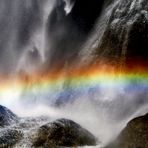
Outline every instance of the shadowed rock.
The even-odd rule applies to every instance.
[[[0,148],[6,148],[11,147],[21,140],[22,136],[22,135],[21,131],[9,129],[6,130],[6,129],[2,130],[0,132]]]
[[[147,37],[148,31],[148,5],[147,0],[138,1],[138,0],[132,1],[134,0],[123,0],[121,1],[115,1],[113,2],[117,2],[112,6],[113,8],[107,22],[106,23],[108,24],[105,30],[95,54],[99,56],[100,57],[105,58],[113,63],[115,62],[116,64],[121,65],[128,64],[129,67],[129,64],[131,69],[132,67],[130,66],[144,66],[148,64],[147,60],[148,56],[148,49],[147,51],[148,43],[148,35]],[[112,1],[111,6],[113,3]]]
[[[115,141],[114,141],[108,146],[105,148],[147,148],[148,146],[148,114],[145,115],[140,117],[138,117],[130,121],[125,128],[118,137]]]
[[[55,146],[75,146],[96,145],[96,140],[95,138],[90,132],[83,128],[79,125],[71,120],[65,119],[59,119],[53,122],[42,126],[34,136],[33,139],[33,145],[36,146],[57,147]]]
[[[5,107],[0,105],[0,127],[2,127],[10,125],[18,121],[18,117],[8,109]]]

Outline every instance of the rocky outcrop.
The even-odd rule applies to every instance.
[[[147,0],[118,0],[111,3],[110,4],[113,8],[111,12],[111,14],[108,19],[107,26],[105,29],[104,33],[97,48],[95,53],[98,57],[105,58],[110,61],[115,62],[119,65],[128,64],[131,66],[134,66],[130,64],[135,64],[136,66],[140,66],[148,64],[148,62],[146,63],[148,56],[148,49],[147,51],[148,43],[148,35],[147,37],[148,31],[148,5]]]
[[[147,148],[148,146],[148,114],[145,115],[140,117],[138,117],[130,121],[125,128],[120,134],[117,139],[108,146],[105,148]]]
[[[55,148],[61,146],[69,146],[67,147],[74,146],[97,145],[96,144],[96,139],[90,132],[83,128],[78,124],[71,120],[65,119],[59,119],[52,122],[48,122],[50,121],[49,117],[40,117],[32,118],[34,117],[28,118],[19,118],[8,109],[4,106],[0,106],[0,148],[15,147],[19,147],[23,145],[25,147],[42,147]]]
[[[14,145],[20,141],[23,135],[21,132],[22,131],[10,129],[4,129],[0,131],[0,148],[6,148],[14,146]]]
[[[40,128],[34,136],[33,139],[33,145],[36,146],[57,147],[55,146],[75,146],[96,145],[96,140],[95,138],[90,132],[83,128],[79,125],[71,120],[65,119],[59,119],[51,123],[44,125],[41,127]]]
[[[5,107],[0,105],[0,127],[2,127],[10,125],[17,122],[18,121],[18,117],[12,112],[10,111],[12,110],[10,110]]]

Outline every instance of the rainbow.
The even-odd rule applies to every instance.
[[[52,92],[52,94],[57,93],[64,90],[66,92],[73,90],[78,91],[83,91],[88,90],[92,88],[118,88],[120,87],[125,88],[128,90],[134,89],[136,91],[142,89],[147,89],[148,91],[148,73],[146,69],[138,71],[135,70],[129,71],[130,70],[120,71],[108,66],[104,68],[96,66],[91,66],[91,67],[83,69],[72,69],[62,72],[50,72],[46,74],[34,74],[33,76],[27,77],[21,77],[12,79],[0,79],[0,98],[4,100],[6,99],[17,98],[21,98],[21,94],[23,93],[28,94],[32,93],[41,94]]]

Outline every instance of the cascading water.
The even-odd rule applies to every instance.
[[[148,108],[147,77],[145,74],[121,73],[115,67],[120,66],[128,53],[128,39],[133,26],[137,19],[142,15],[145,22],[148,21],[148,15],[146,5],[144,8],[145,0],[131,0],[127,2],[126,0],[107,0],[98,2],[96,1],[92,4],[86,1],[84,5],[93,10],[79,8],[78,5],[83,6],[83,2],[75,0],[22,0],[0,0],[0,69],[3,80],[1,80],[0,104],[8,107],[17,114],[21,116],[31,116],[27,121],[23,118],[20,124],[29,124],[24,130],[26,134],[23,139],[18,145],[18,147],[22,146],[29,147],[30,142],[28,140],[27,134],[31,132],[35,128],[45,123],[49,120],[65,117],[75,121],[90,131],[98,138],[102,145],[105,145],[117,136],[129,120],[146,112]],[[35,116],[49,116],[49,118],[42,117],[35,120]],[[114,37],[115,40],[110,41],[108,37]],[[112,64],[112,61],[116,61],[116,64]],[[113,46],[114,41],[117,47]],[[116,48],[120,49],[117,52]],[[93,16],[89,15],[91,12]]]

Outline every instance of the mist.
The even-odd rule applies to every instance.
[[[123,86],[119,85],[111,86],[107,86],[105,87],[100,84],[96,87],[96,86],[80,89],[78,86],[71,90],[65,90],[65,85],[64,87],[63,83],[56,86],[56,91],[49,86],[47,90],[43,89],[37,90],[39,89],[32,89],[32,91],[28,91],[23,89],[18,94],[14,94],[14,91],[10,93],[9,91],[10,95],[6,95],[7,99],[5,97],[3,103],[1,99],[1,104],[6,106],[12,110],[13,112],[22,117],[33,117],[46,116],[53,120],[60,118],[66,118],[71,119],[78,123],[90,131],[96,136],[98,140],[98,144],[105,145],[117,137],[121,130],[126,126],[127,122],[136,117],[142,115],[146,113],[148,108],[147,95],[147,89],[139,89],[140,87],[138,85],[134,88],[130,86],[133,89],[129,89],[127,85]],[[14,95],[13,100],[7,98]]]
[[[84,80],[85,81],[92,82],[87,85],[83,84],[81,88],[80,85],[81,81],[77,80],[77,84],[73,86],[73,82],[67,78],[75,69],[84,67],[89,72],[92,63],[97,63],[98,60],[102,68],[109,72],[108,65],[111,63],[114,69],[122,63],[119,62],[122,55],[120,52],[114,55],[117,65],[112,62],[113,61],[104,63],[104,58],[106,61],[106,55],[112,52],[111,55],[117,52],[109,50],[104,46],[108,45],[113,46],[112,42],[104,45],[103,43],[104,35],[108,33],[106,30],[113,16],[111,13],[115,11],[120,1],[108,0],[94,1],[91,5],[89,0],[84,2],[81,0],[24,0],[0,0],[0,74],[5,82],[6,87],[2,87],[0,94],[0,104],[1,104],[9,108],[15,113],[21,117],[28,117],[49,116],[52,120],[60,118],[66,118],[71,119],[78,123],[93,133],[97,137],[99,145],[105,145],[117,137],[117,136],[130,120],[137,116],[145,114],[148,108],[148,101],[147,84],[142,80],[131,80],[124,84],[113,81],[112,85],[108,84],[108,80],[104,79],[104,83],[99,83],[96,85],[95,81],[91,81],[91,76]],[[59,79],[56,84],[50,83],[44,87],[40,86],[40,79],[49,74],[51,72],[59,73],[63,80]],[[37,74],[39,74],[37,81],[34,83],[33,79]],[[121,77],[115,73],[117,80],[122,78]],[[25,86],[23,81],[19,81],[21,76],[25,81]],[[122,49],[125,49],[126,42],[123,46]]]

